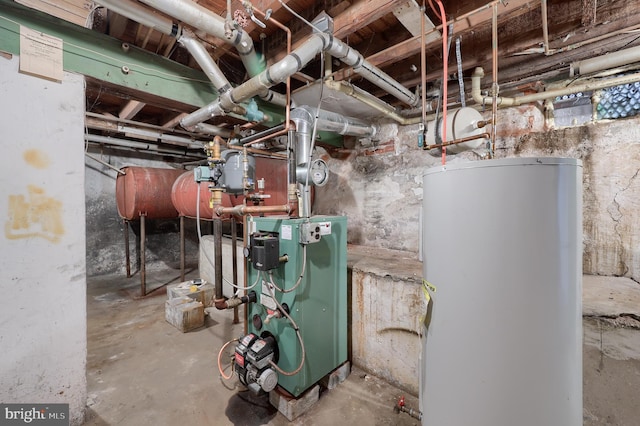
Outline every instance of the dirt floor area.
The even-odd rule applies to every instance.
[[[166,284],[180,281],[176,271],[156,271],[148,273],[147,286],[152,294],[139,298],[139,277],[129,279],[119,276],[96,277],[88,279],[88,349],[87,364],[88,404],[86,425],[240,425],[244,426],[259,425],[420,425],[419,421],[404,413],[396,414],[392,408],[400,396],[405,395],[408,407],[418,408],[417,395],[411,395],[355,367],[346,381],[334,389],[322,391],[319,401],[303,416],[291,422],[275,410],[264,397],[258,398],[239,387],[235,380],[223,381],[216,367],[217,352],[224,343],[242,334],[242,325],[233,325],[231,311],[214,312],[206,320],[205,327],[184,334],[165,321]],[[640,317],[626,305],[640,294],[640,284],[604,281],[592,282],[585,280],[585,307],[590,310],[584,320],[583,384],[584,392],[584,426],[636,426],[640,424],[640,405],[638,401],[640,380]],[[196,278],[194,270],[186,278]]]

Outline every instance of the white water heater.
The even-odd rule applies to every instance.
[[[420,400],[423,426],[579,426],[583,424],[582,401],[582,327],[581,304],[582,260],[582,166],[579,160],[564,158],[510,158],[443,166],[427,170],[424,175],[423,277],[432,286],[421,357]]]

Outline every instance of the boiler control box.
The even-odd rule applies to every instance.
[[[270,233],[256,233],[251,235],[251,259],[253,267],[257,270],[266,271],[274,269],[279,266],[279,240],[278,236]]]

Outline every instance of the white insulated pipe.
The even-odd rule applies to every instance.
[[[231,39],[228,39],[225,34],[225,20],[208,9],[190,0],[140,0],[144,3],[151,7],[218,38],[234,45],[249,75],[253,76],[258,74],[266,67],[263,59],[259,58],[254,48],[253,41],[249,35],[244,31],[240,29],[233,29]]]
[[[502,97],[496,97],[496,103],[499,106],[517,106],[548,99],[553,99],[559,96],[580,92],[592,91],[640,81],[640,73],[636,73],[615,78],[595,81],[569,86],[564,88],[545,91],[533,94],[510,98]],[[490,104],[494,101],[491,96],[483,96],[481,93],[481,80],[484,75],[484,71],[481,67],[477,67],[472,76],[472,96],[475,102],[482,104]]]
[[[153,11],[137,3],[126,0],[96,0],[97,3],[121,15],[162,33],[168,35],[175,37],[179,32],[179,26],[174,24],[172,20],[157,14]]]
[[[346,44],[330,35],[322,33],[317,33],[316,35],[323,38],[323,43],[326,43],[325,51],[332,56],[340,60],[353,68],[354,72],[358,73],[364,78],[408,105],[415,107],[419,105],[420,101],[419,97],[403,86],[387,74],[364,59],[360,53]]]
[[[203,45],[198,41],[189,35],[183,34],[178,38],[178,42],[187,49],[194,59],[199,65],[221,95],[232,87],[225,75],[222,72],[218,66],[213,60]]]
[[[181,122],[182,127],[189,127],[206,120],[216,115],[222,115],[233,106],[252,97],[263,93],[271,87],[282,82],[305,66],[319,53],[323,51],[351,66],[366,79],[409,105],[416,106],[420,103],[419,98],[382,71],[365,61],[361,54],[344,43],[325,33],[314,33],[304,44],[264,71],[224,94],[219,99],[187,116]]]
[[[229,138],[231,135],[231,130],[227,129],[217,126],[205,123],[199,123],[194,126],[194,131],[205,134],[212,135],[220,136],[224,138]]]
[[[583,75],[626,65],[637,62],[640,62],[640,46],[636,46],[631,48],[580,61],[573,62],[570,66],[570,76],[579,75]]]
[[[284,81],[307,64],[319,53],[324,50],[353,68],[355,72],[400,100],[414,107],[419,103],[419,98],[414,94],[381,70],[366,61],[361,54],[344,43],[325,33],[315,33],[299,48],[264,71],[264,61],[256,54],[251,37],[242,30],[234,29],[231,40],[226,37],[225,20],[204,7],[189,0],[140,0],[145,4],[174,18],[214,36],[229,42],[235,46],[245,67],[252,78],[231,91],[229,97],[219,99],[184,118],[181,122],[182,127],[191,127],[214,116],[237,110],[239,103],[257,95],[263,99],[282,106],[286,104],[286,96],[269,90],[274,85]],[[178,36],[179,27],[170,20],[157,15],[140,5],[129,1],[99,0],[99,3],[127,17],[171,36]],[[205,61],[203,49],[198,48],[192,40],[185,39],[181,42],[190,51],[201,66]],[[209,62],[205,71],[214,84],[221,92],[222,73],[214,69]]]

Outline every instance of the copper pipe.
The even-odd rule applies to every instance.
[[[289,75],[286,80],[285,126],[283,130],[270,135],[265,136],[245,144],[244,146],[250,146],[264,140],[285,134],[288,132],[290,125],[290,77]],[[291,31],[281,23],[270,16],[267,21],[273,22],[276,26],[286,32],[287,36],[287,55],[291,54]],[[261,15],[263,19],[267,19],[265,13],[253,6],[253,10]]]
[[[491,140],[491,157],[494,157],[496,141],[497,108],[498,86],[498,67],[497,50],[498,46],[497,25],[497,18],[498,14],[497,7],[498,3],[493,4],[492,25],[492,74],[493,78],[492,89],[492,96],[493,100],[492,105],[492,117]]]
[[[262,155],[270,157],[282,159],[286,159],[288,157],[284,154],[275,153],[268,151],[262,150],[254,148],[246,148],[247,152],[255,154]],[[232,150],[242,151],[243,149],[242,147],[238,146],[230,145],[226,145],[226,148]]]
[[[426,43],[425,34],[425,22],[426,4],[424,0],[421,12],[421,87],[422,107],[422,111],[421,111],[423,131],[424,133],[424,126],[426,126],[426,50],[425,41]]]
[[[542,0],[541,3],[542,26],[543,32],[543,40],[544,54],[547,56],[551,54],[549,47],[548,20],[547,5],[547,0]]]
[[[291,212],[292,208],[290,204],[281,205],[265,206],[248,206],[243,204],[232,207],[219,207],[215,209],[215,213],[220,216],[225,215],[239,215],[243,216],[248,214],[265,213],[287,213]]]
[[[444,147],[451,145],[454,145],[474,140],[481,138],[488,139],[490,138],[490,134],[485,132],[477,135],[474,135],[458,139],[451,141],[445,142],[438,144],[427,145],[425,149],[429,150],[432,149]]]

